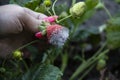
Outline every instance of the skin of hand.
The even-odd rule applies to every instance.
[[[5,58],[7,56],[12,54],[12,52],[21,46],[31,41],[32,41],[32,37],[35,35],[33,34],[39,31],[38,29],[39,24],[40,25],[43,20],[43,18],[47,17],[46,15],[39,13],[33,11],[27,8],[18,6],[18,5],[9,4],[9,5],[0,6],[0,58]]]

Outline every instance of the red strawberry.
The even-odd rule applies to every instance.
[[[49,23],[55,22],[55,20],[59,17],[57,16],[50,16],[43,19],[47,22],[51,22]]]
[[[45,31],[47,31],[47,35],[48,39],[51,37],[54,32],[58,32],[57,31],[62,29],[63,27],[59,25],[55,24],[56,25],[51,25],[47,26],[47,30]]]
[[[42,32],[38,32],[34,35],[38,38],[42,38],[43,36]]]
[[[49,43],[50,43],[57,46],[63,46],[69,35],[68,32],[69,34],[69,30],[67,28],[60,26],[62,25],[55,24],[53,25],[51,25],[47,26],[46,33],[47,31],[47,36]]]

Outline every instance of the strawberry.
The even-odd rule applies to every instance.
[[[42,38],[43,36],[42,32],[38,32],[34,35],[38,38]]]
[[[50,7],[52,5],[52,1],[50,0],[44,0],[44,4],[46,7]]]
[[[47,22],[51,22],[49,23],[55,22],[55,20],[59,17],[57,16],[50,16],[43,19]]]
[[[13,52],[13,58],[15,58],[21,60],[22,60],[23,53],[19,50],[17,50]]]
[[[106,61],[104,59],[100,59],[99,61],[98,59],[97,67],[96,65],[97,70],[101,70],[104,69],[105,65],[106,67]]]
[[[79,16],[83,15],[83,13],[84,13],[86,9],[86,5],[85,2],[79,2],[75,4],[70,8],[70,14],[75,17],[81,17]]]
[[[60,47],[63,46],[69,35],[69,30],[67,28],[60,26],[62,25],[55,24],[53,25],[51,25],[47,26],[46,33],[47,31],[47,36],[49,43],[51,43],[52,44]]]

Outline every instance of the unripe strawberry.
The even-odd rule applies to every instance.
[[[17,59],[21,59],[20,60],[22,59],[22,55],[23,55],[21,51],[17,50],[13,52],[13,57]]]
[[[55,24],[53,25],[51,25],[47,26],[46,33],[47,31],[47,36],[49,43],[50,43],[59,47],[62,47],[67,39],[69,35],[69,30],[67,28],[60,26],[62,25]]]
[[[75,4],[70,8],[70,14],[73,16],[78,16],[78,17],[82,15],[85,11],[86,10],[86,6],[85,2],[79,2]]]
[[[44,4],[46,7],[50,7],[52,3],[52,1],[50,0],[44,0]]]
[[[102,70],[106,65],[106,61],[104,59],[100,59],[97,64],[97,68],[96,66],[97,70]]]

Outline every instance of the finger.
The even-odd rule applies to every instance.
[[[34,33],[39,31],[38,28],[39,24],[40,26],[42,22],[42,20],[39,20],[27,13],[24,13],[24,14],[21,19],[22,19],[22,20],[25,25],[26,26],[23,26],[25,30],[28,30]]]
[[[22,25],[18,17],[18,16],[22,16],[20,15],[24,12],[23,11],[22,7],[20,7],[16,5],[4,5],[6,6],[1,6],[0,9],[0,34],[3,34],[1,35],[5,34],[18,33],[22,31],[23,29]]]
[[[37,19],[42,19],[46,17],[47,17],[47,16],[41,13],[38,13],[31,10],[27,8],[24,8],[24,11],[30,15]]]

